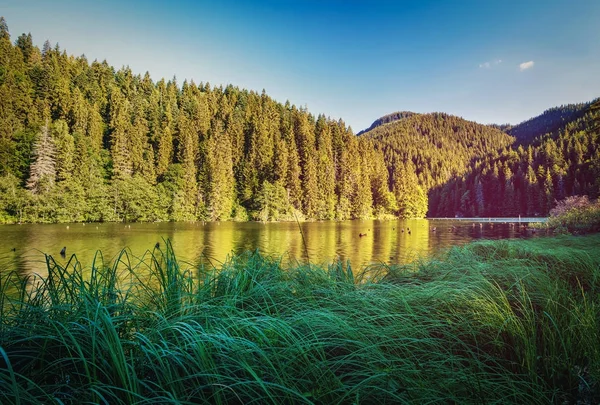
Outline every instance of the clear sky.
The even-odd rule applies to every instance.
[[[239,87],[260,91],[264,88],[276,100],[306,106],[314,114],[323,113],[334,118],[341,118],[357,132],[382,115],[401,110],[421,112],[443,111],[483,123],[518,123],[556,105],[592,100],[600,95],[600,0],[556,0],[358,1],[354,0],[176,1],[164,2],[152,0],[119,1],[3,0],[0,12],[6,18],[13,40],[22,33],[30,32],[40,48],[46,39],[75,55],[85,54],[90,61],[104,59],[117,68],[127,64],[136,73],[149,72],[154,80],[176,76],[180,84],[185,79],[217,85],[231,83]]]

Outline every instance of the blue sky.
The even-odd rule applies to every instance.
[[[47,39],[74,55],[85,54],[89,60],[105,59],[116,68],[128,64],[135,73],[150,72],[153,79],[177,77],[180,84],[186,78],[218,85],[231,83],[240,87],[260,91],[264,88],[276,100],[306,106],[311,112],[341,118],[357,132],[382,115],[401,110],[421,112],[443,111],[483,123],[518,123],[556,105],[590,100],[600,96],[600,0],[553,0],[367,1],[346,0],[182,1],[160,2],[155,0],[122,2],[4,0],[0,12],[6,18],[13,39],[23,32],[30,32],[39,47]]]

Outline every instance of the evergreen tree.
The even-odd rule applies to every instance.
[[[56,179],[60,182],[67,182],[71,180],[74,170],[74,165],[73,161],[75,149],[74,137],[69,132],[68,126],[64,120],[59,120],[52,124],[52,137],[56,150]]]
[[[402,218],[423,218],[427,212],[427,197],[423,189],[418,183],[417,177],[412,167],[407,168],[403,165],[399,165],[394,173],[394,193],[396,198],[398,209],[397,215]]]
[[[110,127],[110,149],[113,167],[113,176],[118,179],[125,179],[130,177],[133,170],[131,157],[130,136],[131,129],[129,101],[125,99],[119,89],[113,88],[111,92]]]
[[[209,193],[208,195],[209,207],[208,209],[211,220],[227,220],[231,218],[235,197],[235,188],[231,144],[228,134],[223,130],[222,123],[215,120],[211,131],[211,135],[208,141],[207,149],[211,151],[207,157],[207,168],[209,173],[208,182]]]
[[[56,150],[54,142],[51,136],[48,123],[42,127],[39,137],[34,146],[33,155],[34,153],[34,159],[31,166],[29,178],[27,182],[27,188],[34,194],[40,194],[48,192],[54,186],[56,175]]]
[[[10,40],[10,35],[9,31],[8,26],[4,17],[0,15],[0,40],[4,39],[6,40]]]

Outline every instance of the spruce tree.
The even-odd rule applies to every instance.
[[[40,194],[48,192],[54,186],[56,175],[56,148],[50,132],[49,124],[47,123],[42,127],[37,140],[35,143],[33,151],[34,159],[30,169],[30,173],[27,182],[27,188],[34,194]]]

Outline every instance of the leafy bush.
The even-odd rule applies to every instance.
[[[545,225],[556,233],[567,233],[580,234],[600,231],[600,201],[590,201],[587,196],[572,196],[558,202],[555,208],[550,211],[550,217]]]

